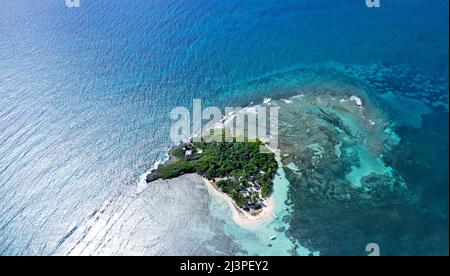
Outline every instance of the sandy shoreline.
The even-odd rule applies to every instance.
[[[195,173],[198,177],[202,178],[209,190],[224,200],[228,205],[232,211],[234,221],[239,225],[243,226],[254,225],[262,222],[268,219],[278,219],[275,213],[273,194],[269,197],[263,200],[262,203],[263,207],[257,211],[247,212],[238,207],[232,198],[218,189],[213,182]],[[170,152],[174,147],[171,147],[168,158],[165,162],[159,163],[147,174],[145,178],[146,184],[152,182],[152,175],[154,171],[156,171],[161,164],[169,164],[177,160],[177,157],[172,156]],[[214,129],[221,129],[228,126],[239,113],[229,113],[221,120],[220,124],[212,127]],[[281,158],[278,149],[272,149],[266,142],[265,147],[275,154],[275,158],[280,168],[282,168]],[[252,106],[253,102],[252,101],[249,105],[239,112],[245,112],[252,108],[259,106],[260,105]],[[271,98],[265,98],[263,104],[270,104],[272,100]],[[197,137],[195,135],[190,138]]]
[[[237,206],[231,198],[227,195],[218,190],[212,182],[205,178],[198,176],[203,179],[208,189],[209,190],[223,199],[229,206],[232,211],[234,221],[239,225],[243,226],[248,225],[252,225],[257,224],[269,218],[277,218],[273,212],[274,210],[274,204],[272,196],[264,200],[263,203],[265,205],[261,210],[254,214],[249,214],[251,213],[246,212]]]
[[[220,191],[212,182],[207,179],[202,177],[208,188],[213,193],[214,193],[223,199],[229,206],[232,211],[234,221],[239,225],[243,226],[254,225],[262,222],[270,218],[274,219],[278,219],[275,213],[273,194],[262,202],[264,207],[260,210],[255,213],[250,214],[250,213],[243,210],[237,206],[233,199],[226,194]],[[274,153],[277,162],[280,169],[282,166],[279,150],[271,148],[267,143],[266,146],[267,149]],[[224,124],[219,127],[222,128],[227,127],[238,114],[228,114],[222,123]],[[253,102],[245,108],[240,112],[245,112],[250,109],[260,105],[252,106]],[[263,104],[270,104],[272,100],[271,98],[265,98]]]

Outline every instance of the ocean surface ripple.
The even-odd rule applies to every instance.
[[[271,248],[252,234],[227,221],[228,213],[203,185],[188,176],[179,183],[175,181],[161,186],[141,187],[142,176],[159,160],[165,160],[169,146],[170,110],[177,106],[190,107],[194,98],[203,99],[205,105],[224,107],[259,102],[266,97],[276,98],[296,94],[307,88],[345,82],[362,87],[372,95],[385,100],[385,112],[406,144],[397,153],[402,156],[417,156],[416,163],[402,164],[395,155],[389,158],[418,196],[420,209],[429,217],[426,222],[448,231],[448,146],[448,129],[432,122],[448,117],[448,0],[413,0],[389,1],[378,11],[368,10],[362,1],[352,0],[220,1],[198,0],[178,1],[108,0],[82,1],[79,9],[68,9],[63,1],[1,0],[0,8],[0,255],[177,255],[290,254],[286,247],[312,237],[319,239],[308,248],[313,252],[316,245],[324,247],[319,235],[295,233]],[[448,248],[424,246],[408,252],[410,245],[403,244],[400,251],[392,250],[391,254],[448,254]],[[429,114],[425,125],[417,120],[417,114]],[[407,242],[413,243],[417,236],[408,234]],[[424,164],[433,164],[433,170],[426,170]],[[431,236],[426,242],[437,244]],[[274,224],[264,228],[273,231]],[[346,253],[333,250],[329,254]],[[302,231],[297,226],[290,231]]]

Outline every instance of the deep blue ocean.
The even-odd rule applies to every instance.
[[[408,228],[395,230],[379,225],[379,240],[403,243],[397,250],[389,249],[388,254],[440,255],[448,253],[448,114],[449,2],[445,0],[381,0],[382,8],[368,9],[364,0],[261,0],[255,1],[173,0],[81,0],[81,8],[67,8],[64,0],[2,0],[0,4],[0,255],[90,254],[179,255],[235,254],[244,246],[232,231],[211,210],[212,202],[206,190],[187,185],[179,189],[169,186],[142,191],[136,188],[141,178],[157,161],[165,159],[170,145],[170,109],[179,106],[190,107],[194,98],[202,99],[204,105],[227,106],[246,105],[266,97],[275,97],[312,82],[341,74],[368,87],[377,95],[396,95],[404,101],[386,107],[384,111],[396,125],[403,144],[391,161],[417,196],[421,219],[410,213]],[[336,247],[327,252],[328,241],[316,242],[324,254],[356,254]],[[423,112],[422,123],[408,121]],[[418,101],[418,107],[401,104],[409,100]],[[290,239],[302,239],[302,235],[294,235]],[[310,234],[305,239],[320,238]],[[419,246],[412,245],[417,240],[421,241]]]

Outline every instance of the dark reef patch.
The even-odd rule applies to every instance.
[[[301,242],[304,246],[320,251],[322,255],[367,255],[365,248],[368,243],[376,243],[380,245],[382,255],[448,255],[448,242],[448,185],[449,181],[448,170],[448,114],[444,111],[423,116],[423,128],[399,127],[395,130],[403,140],[391,151],[387,152],[383,159],[405,183],[407,189],[391,178],[382,175],[372,174],[362,178],[363,189],[354,189],[345,182],[345,175],[350,169],[351,160],[335,162],[329,158],[324,160],[319,167],[307,166],[299,169],[304,173],[301,175],[286,167],[286,176],[290,182],[289,200],[293,203],[294,208],[290,218],[290,226],[288,234]],[[302,158],[308,160],[307,154],[302,154]]]

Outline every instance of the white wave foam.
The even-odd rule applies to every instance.
[[[149,171],[148,171],[142,175],[140,177],[136,187],[136,193],[139,194],[141,193],[148,188],[148,184],[146,180],[148,174],[149,174],[156,170],[160,165],[170,159],[168,154],[167,157],[165,160],[159,160],[156,162],[154,164]]]

